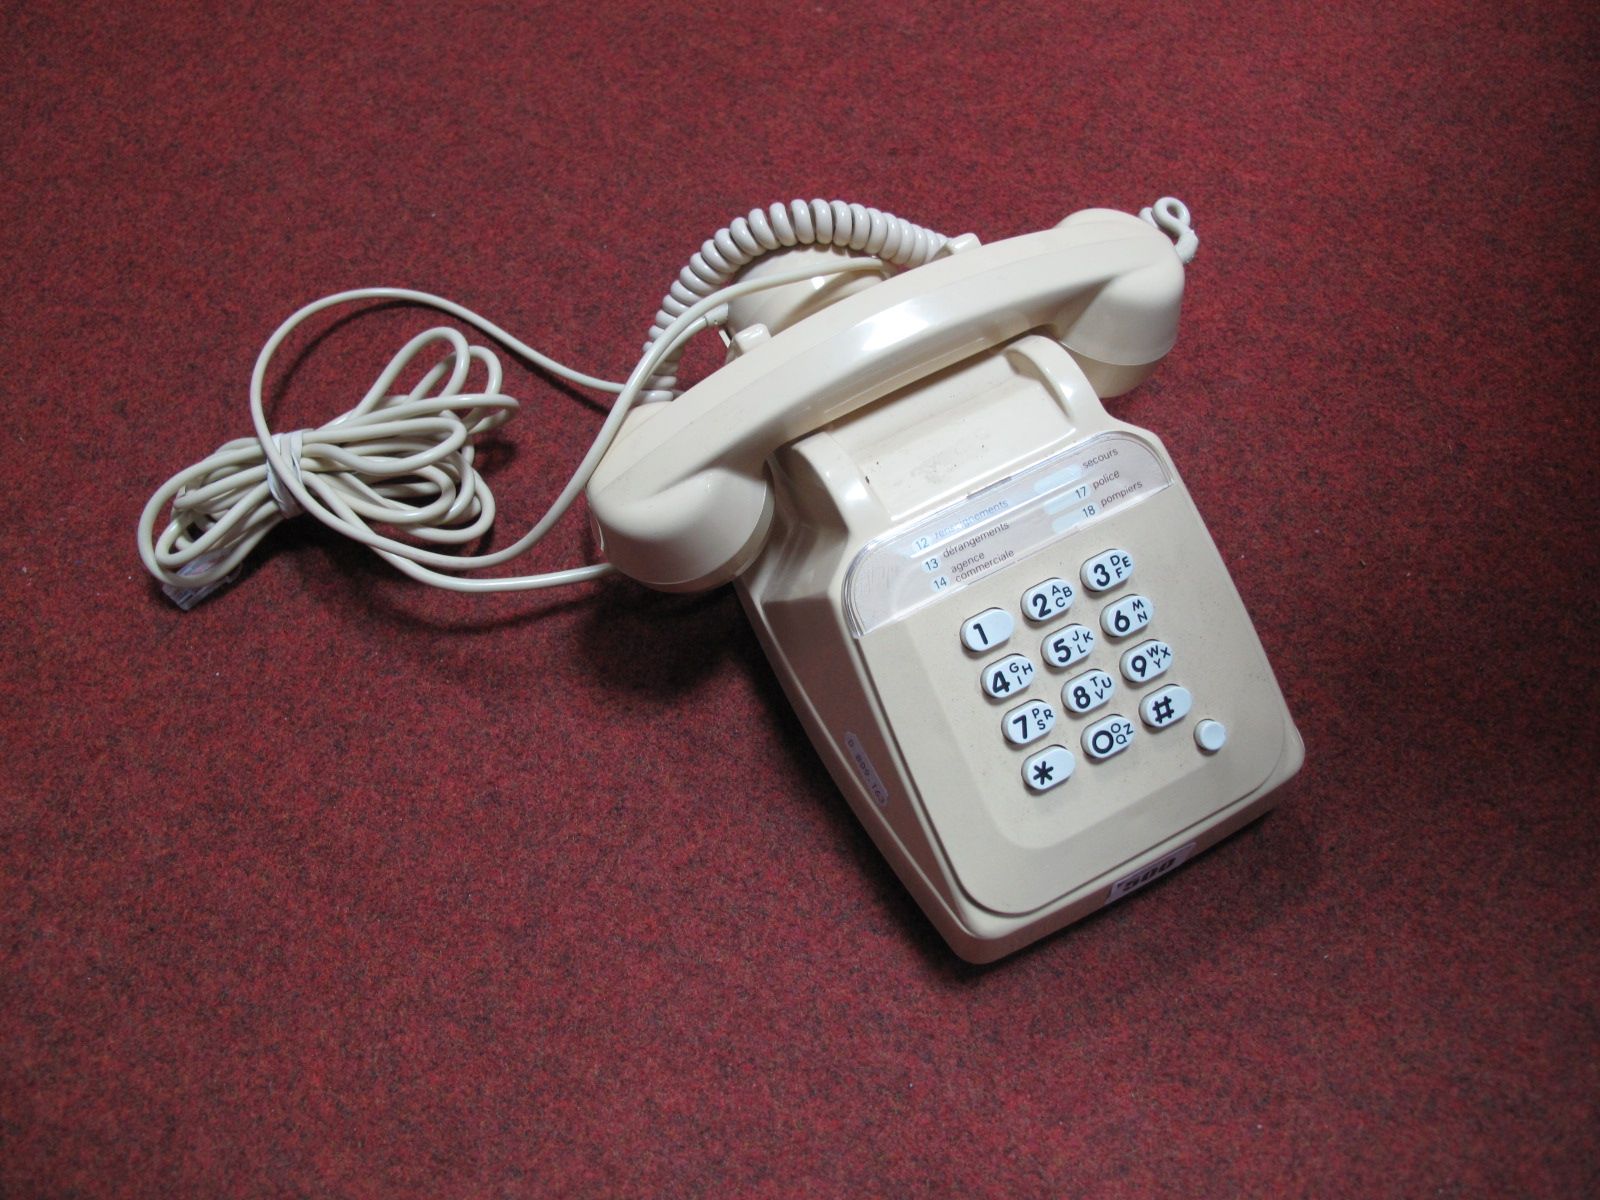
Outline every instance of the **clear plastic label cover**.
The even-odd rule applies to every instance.
[[[844,586],[845,611],[853,635],[858,638],[1026,558],[1087,525],[1137,503],[1169,485],[1170,477],[1151,447],[1126,433],[1108,433],[1078,444],[930,516],[865,545],[848,570]]]

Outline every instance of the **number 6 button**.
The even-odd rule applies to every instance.
[[[1141,595],[1129,595],[1109,606],[1102,612],[1101,625],[1108,635],[1118,638],[1126,637],[1146,627],[1153,617],[1153,607],[1148,599]]]

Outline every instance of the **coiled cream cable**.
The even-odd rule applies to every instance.
[[[1175,251],[1181,262],[1186,265],[1193,261],[1198,251],[1199,238],[1192,228],[1191,215],[1186,205],[1179,198],[1168,196],[1157,200],[1153,205],[1140,210],[1139,217],[1173,239]]]
[[[871,256],[898,267],[911,268],[927,263],[948,242],[946,236],[875,208],[838,201],[795,199],[787,205],[775,203],[765,210],[756,208],[716,232],[689,261],[663,300],[643,349],[647,354],[685,310],[728,284],[739,271],[764,254],[804,246],[833,247]],[[670,352],[649,381],[647,399],[666,399],[677,394],[676,366],[680,355]]]
[[[306,305],[281,324],[259,352],[248,389],[255,437],[230,441],[204,460],[172,476],[151,496],[138,521],[139,550],[146,567],[184,608],[227,579],[268,531],[299,510],[369,548],[406,574],[425,583],[455,591],[488,592],[549,587],[592,579],[614,569],[604,563],[510,578],[466,579],[445,573],[492,567],[523,553],[541,540],[582,491],[651,375],[691,337],[720,320],[722,306],[739,295],[834,273],[883,269],[882,260],[866,257],[800,267],[762,279],[729,284],[684,307],[653,340],[626,382],[619,384],[590,376],[557,363],[464,306],[431,294],[401,288],[370,288],[341,292]],[[502,373],[496,355],[449,327],[419,333],[399,351],[355,407],[319,428],[276,435],[266,420],[263,396],[265,375],[274,354],[292,331],[308,318],[334,305],[367,300],[409,301],[446,312],[473,326],[539,367],[571,382],[618,395],[587,454],[539,522],[514,543],[489,554],[448,554],[380,533],[373,525],[389,526],[427,544],[460,545],[482,536],[496,516],[490,487],[474,469],[473,436],[504,424],[519,406],[501,391]],[[439,358],[409,392],[390,394],[390,388],[416,357],[431,347],[443,348]],[[157,536],[155,522],[169,501],[173,507],[167,527]],[[477,391],[466,387],[475,364],[487,376]]]

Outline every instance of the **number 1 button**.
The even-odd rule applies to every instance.
[[[1010,614],[999,608],[990,608],[966,620],[961,627],[961,639],[966,648],[975,652],[981,652],[1002,644],[1009,639],[1013,631],[1014,621]]]

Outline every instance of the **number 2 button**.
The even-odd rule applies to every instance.
[[[1035,671],[1033,664],[1023,655],[1013,654],[984,668],[982,675],[982,687],[990,697],[1000,698],[1026,688]]]
[[[1063,613],[1070,608],[1075,597],[1074,589],[1064,580],[1058,577],[1044,581],[1029,589],[1022,597],[1022,608],[1029,621],[1043,622]]]

